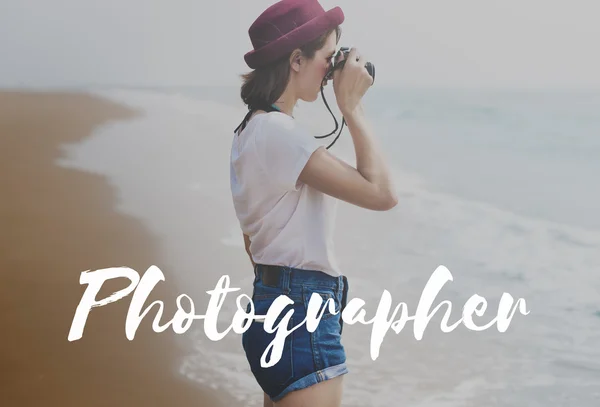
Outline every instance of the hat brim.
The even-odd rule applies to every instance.
[[[295,49],[309,42],[314,40],[327,31],[343,23],[344,19],[344,15],[341,7],[336,7],[318,16],[274,41],[256,50],[252,50],[243,56],[247,64],[252,70],[268,64],[291,52]]]

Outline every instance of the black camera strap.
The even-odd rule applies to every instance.
[[[238,130],[245,128],[253,113],[258,110],[262,110],[266,112],[282,111],[276,107],[277,106],[264,104],[265,105],[249,107],[248,112],[242,121],[234,131],[234,133],[238,133]],[[323,86],[321,86],[321,94],[325,105],[331,114],[334,120],[335,126],[334,130],[328,134],[321,136],[313,136],[319,140],[324,138],[329,137],[335,133],[338,129],[340,127],[336,118],[328,104],[324,95]],[[340,136],[346,121],[342,118],[342,124],[339,132],[336,137],[330,145],[325,148],[329,149],[332,145],[333,146]]]
[[[324,138],[329,137],[335,133],[338,129],[339,125],[337,120],[334,114],[328,104],[325,97],[324,92],[324,88],[322,84],[321,87],[321,95],[324,103],[326,107],[332,116],[334,120],[335,125],[335,129],[333,131],[326,135],[320,136],[316,136],[314,137],[318,139],[322,139]],[[342,116],[342,124],[340,128],[339,132],[333,141],[330,145],[326,147],[328,149],[333,146],[340,136],[342,131],[345,124],[345,120]]]
[[[275,106],[274,105],[274,104],[269,105],[267,103],[254,106],[249,106],[249,110],[248,112],[242,121],[234,131],[236,134],[241,127],[242,131],[245,128],[253,113],[259,110],[262,110],[267,112],[280,111],[281,113],[281,110]]]
[[[321,139],[329,137],[334,134],[338,129],[339,126],[339,132],[333,141],[333,142],[326,147],[328,149],[333,146],[340,136],[345,124],[345,120],[342,116],[342,123],[341,128],[339,125],[337,120],[329,105],[326,100],[324,93],[324,88],[322,83],[321,88],[321,95],[324,103],[326,107],[332,116],[334,120],[335,125],[335,129],[328,134],[321,136],[313,136],[317,139]],[[282,111],[273,104],[269,105],[266,103],[258,105],[250,106],[248,112],[242,121],[234,131],[236,134],[241,127],[242,131],[246,126],[252,114],[258,110],[262,110],[266,112]]]

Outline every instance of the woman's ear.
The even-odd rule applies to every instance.
[[[295,49],[290,56],[290,63],[291,69],[297,72],[299,72],[301,64],[302,64],[302,55],[300,49]]]

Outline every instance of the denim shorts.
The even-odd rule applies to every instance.
[[[273,301],[282,294],[288,296],[294,303],[283,310],[273,326],[276,327],[281,319],[292,309],[294,311],[287,330],[291,330],[305,320],[307,313],[307,307],[312,294],[317,292],[322,298],[322,304],[318,314],[325,308],[323,315],[315,331],[311,333],[304,324],[286,337],[281,358],[273,367],[261,367],[261,357],[277,334],[265,332],[263,321],[254,320],[249,327],[242,335],[242,344],[251,370],[260,387],[275,403],[289,393],[347,373],[346,354],[341,342],[343,324],[341,313],[346,303],[348,284],[345,276],[334,277],[317,270],[304,270],[281,266],[267,266],[277,271],[275,280],[263,278],[266,266],[256,264],[252,301],[255,315],[265,315]],[[332,299],[335,305],[335,313],[331,313],[325,303],[326,299]],[[246,312],[250,311],[249,303]]]

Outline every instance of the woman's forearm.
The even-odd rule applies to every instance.
[[[355,146],[357,169],[362,176],[368,181],[377,186],[381,192],[387,196],[391,200],[397,202],[396,190],[391,178],[390,171],[380,147],[367,120],[365,113],[360,104],[354,112],[348,113],[344,116]]]

